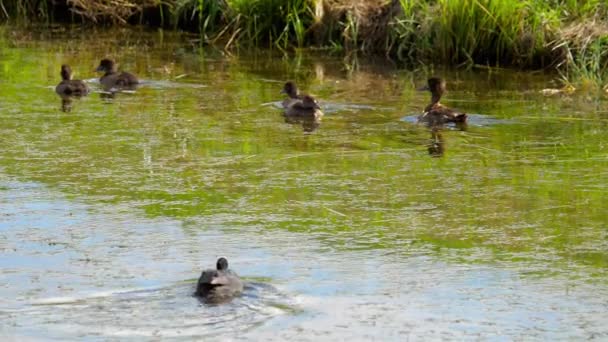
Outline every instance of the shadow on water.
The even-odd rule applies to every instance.
[[[302,127],[303,132],[308,133],[312,133],[320,127],[321,123],[321,119],[316,117],[306,117],[290,115],[283,113],[284,121],[289,124],[294,125],[298,125]]]

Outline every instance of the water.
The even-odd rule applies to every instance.
[[[608,103],[602,94],[544,97],[538,92],[554,85],[552,76],[511,71],[481,72],[435,71],[447,77],[449,91],[443,103],[473,114],[466,130],[449,127],[435,135],[412,120],[428,101],[430,95],[416,91],[428,74],[392,68],[383,62],[347,60],[322,54],[282,56],[266,52],[232,54],[192,44],[188,36],[130,30],[34,32],[4,28],[0,40],[0,193],[0,337],[21,340],[59,339],[116,340],[213,338],[254,340],[433,339],[527,340],[608,338],[607,155],[605,135]],[[218,256],[226,256],[248,285],[243,296],[225,305],[209,306],[191,297],[200,270],[212,266]],[[302,88],[318,96],[326,115],[319,123],[286,122],[276,105],[282,98],[279,92],[285,79],[295,79]],[[102,97],[93,69],[107,55],[146,81],[136,92]],[[62,63],[70,64],[77,77],[89,81],[94,93],[63,108],[54,90]]]

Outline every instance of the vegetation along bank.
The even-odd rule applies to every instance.
[[[5,21],[28,23],[82,22],[103,25],[139,24],[198,32],[205,43],[221,45],[228,49],[248,47],[268,47],[286,50],[294,48],[313,47],[339,51],[386,55],[392,59],[409,64],[441,64],[461,67],[500,66],[559,70],[566,85],[608,89],[608,3],[604,0],[9,0],[0,0],[0,16]]]

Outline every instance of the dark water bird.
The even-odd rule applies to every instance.
[[[79,80],[72,80],[72,69],[67,65],[65,64],[61,66],[60,76],[61,74],[62,81],[56,86],[55,90],[57,94],[63,97],[66,96],[75,96],[75,97],[88,95],[89,91],[89,88],[83,81]]]
[[[467,117],[466,113],[461,113],[442,105],[439,101],[446,90],[446,83],[443,79],[436,77],[428,78],[427,85],[418,90],[426,90],[430,91],[432,95],[430,104],[425,107],[423,114],[419,116],[418,120],[427,124],[430,126],[442,125],[448,123],[453,123],[462,124],[466,123]]]
[[[287,116],[321,118],[323,114],[316,100],[312,96],[305,94],[300,94],[294,82],[288,81],[290,82],[286,82],[281,92],[287,94],[288,98],[283,101],[282,105],[285,111],[284,114]]]
[[[197,287],[195,294],[197,296],[209,303],[220,303],[228,301],[241,293],[242,293],[244,287],[243,283],[235,272],[228,269],[228,260],[222,257],[217,260],[216,269],[210,269],[204,270],[198,280]]]
[[[118,72],[114,61],[110,59],[102,59],[99,65],[96,69],[97,72],[104,72],[104,75],[100,78],[100,82],[105,89],[118,88],[132,88],[136,86],[139,82],[136,76],[130,73],[126,72]]]

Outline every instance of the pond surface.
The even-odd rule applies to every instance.
[[[191,36],[132,30],[71,30],[59,27],[45,32],[0,28],[0,254],[0,338],[33,339],[139,340],[208,338],[265,340],[424,339],[538,340],[608,338],[608,101],[605,95],[592,93],[545,97],[539,91],[556,86],[552,75],[502,70],[455,72],[425,67],[415,71],[394,68],[389,63],[334,57],[329,53],[304,52],[285,56],[264,52],[228,52],[201,46]],[[200,270],[213,266],[218,256],[224,256],[247,283],[244,295],[225,305],[204,305],[191,296]],[[429,94],[416,91],[431,73],[446,77],[449,91],[442,103],[472,114],[466,131],[450,127],[433,134],[414,119],[429,101]],[[326,114],[319,123],[286,121],[279,110],[281,86],[289,78],[317,97]],[[101,58],[109,56],[145,80],[137,92],[103,96],[94,70]],[[62,63],[71,64],[75,77],[87,80],[94,93],[63,106],[54,90]]]

